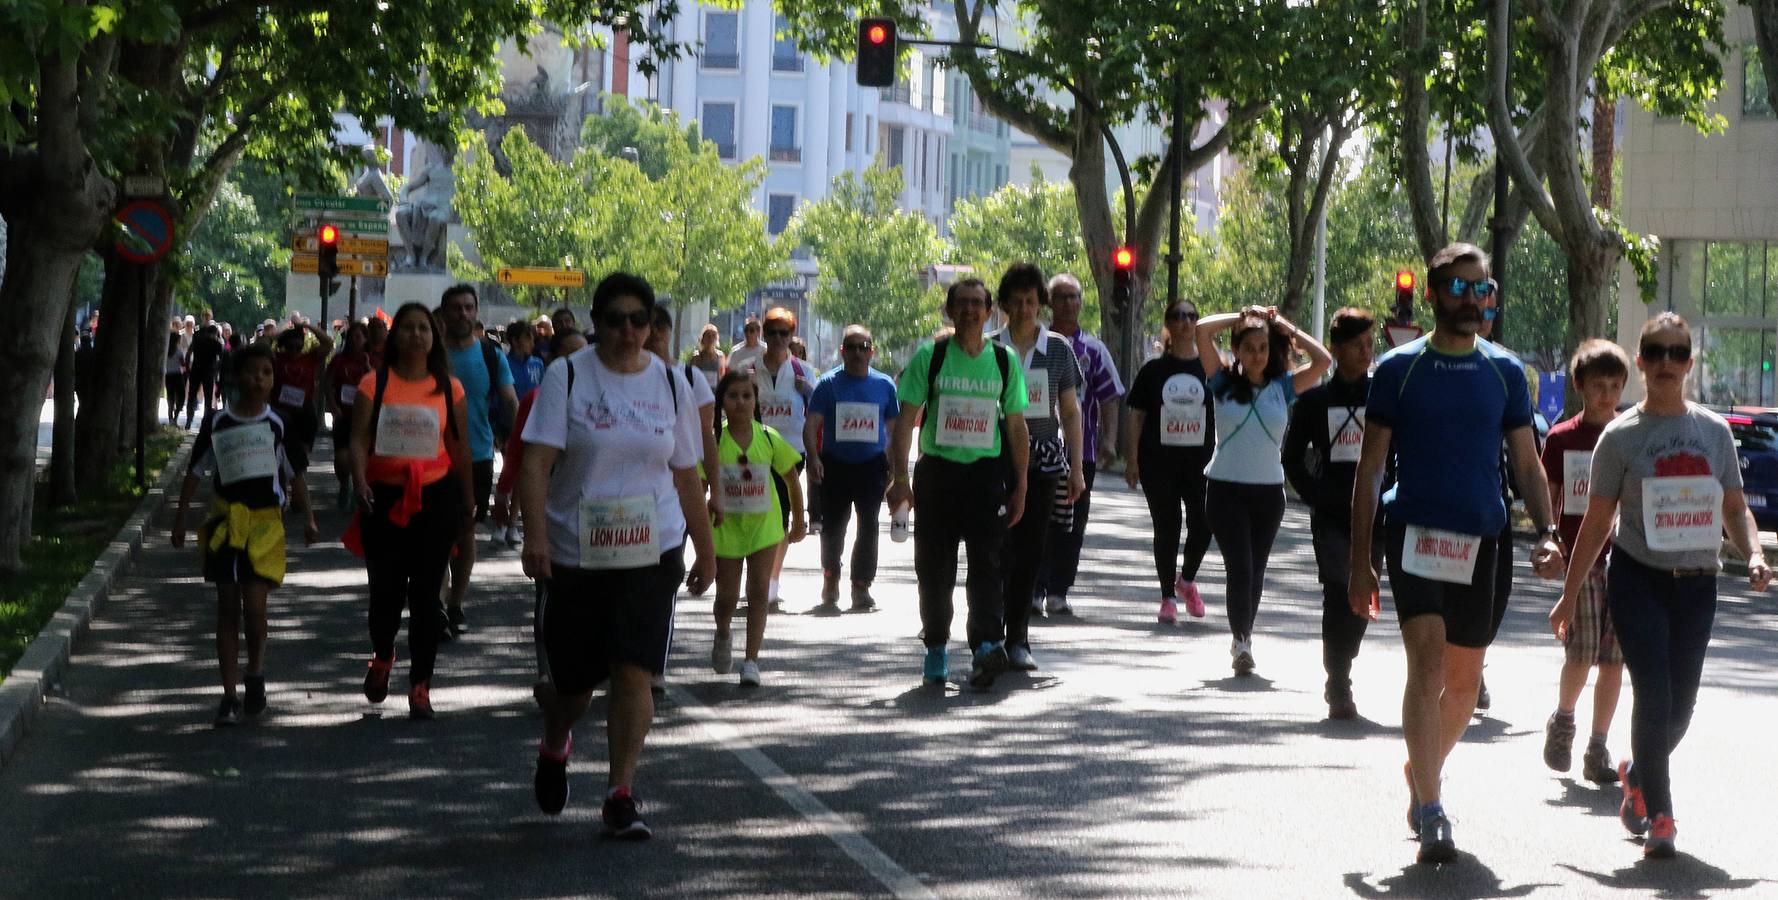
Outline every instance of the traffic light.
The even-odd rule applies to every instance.
[[[897,27],[894,20],[887,18],[864,18],[859,22],[856,73],[857,85],[871,87],[892,87],[895,81],[897,50]]]
[[[1413,296],[1416,283],[1415,274],[1410,270],[1400,270],[1395,273],[1394,283],[1395,293],[1395,314],[1398,321],[1405,323],[1413,321]]]
[[[317,235],[317,244],[318,262],[317,273],[324,284],[338,275],[337,259],[339,247],[340,230],[336,225],[324,224],[319,227]]]
[[[1131,287],[1136,258],[1133,248],[1126,246],[1120,246],[1114,250],[1112,258],[1114,282],[1114,298],[1120,304],[1127,303],[1131,296]]]

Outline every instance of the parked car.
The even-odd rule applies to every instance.
[[[1747,504],[1761,531],[1778,531],[1778,410],[1755,407],[1709,407],[1727,420],[1733,434],[1741,467]]]

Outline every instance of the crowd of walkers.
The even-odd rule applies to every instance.
[[[1525,366],[1487,338],[1497,299],[1485,252],[1459,243],[1436,254],[1426,273],[1433,332],[1377,356],[1376,321],[1361,309],[1336,311],[1325,346],[1268,306],[1204,317],[1185,299],[1164,308],[1161,349],[1125,387],[1106,347],[1079,327],[1080,282],[1024,263],[1009,266],[994,289],[975,277],[949,285],[943,307],[951,327],[911,353],[897,381],[872,367],[877,347],[868,328],[844,328],[838,367],[819,375],[799,353],[796,315],[779,307],[745,323],[745,342],[724,353],[709,325],[684,364],[670,358],[673,318],[645,279],[619,272],[596,285],[586,337],[570,311],[506,327],[504,347],[483,336],[473,286],[450,287],[435,310],[414,302],[333,338],[301,323],[223,356],[174,333],[169,342],[168,393],[193,398],[226,375],[223,408],[205,413],[173,529],[183,543],[187,508],[206,479],[213,498],[198,533],[205,579],[218,587],[219,725],[265,710],[265,597],[284,577],[283,505],[298,510],[309,542],[318,539],[304,477],[324,408],[331,416],[342,507],[355,511],[344,542],[366,560],[369,657],[362,690],[371,704],[386,700],[406,611],[408,715],[428,720],[439,644],[465,632],[478,522],[492,517],[496,538],[520,546],[524,572],[536,582],[537,701],[545,713],[533,784],[540,808],[555,815],[568,803],[572,729],[607,684],[608,777],[601,818],[613,837],[648,836],[633,787],[674,635],[674,596],[714,589],[711,670],[735,671],[733,619],[744,618],[739,684],[756,687],[787,548],[817,534],[824,609],[874,610],[880,515],[912,519],[925,683],[947,683],[960,548],[965,549],[967,684],[985,691],[1007,670],[1035,670],[1031,617],[1069,615],[1098,465],[1122,454],[1125,478],[1148,502],[1160,623],[1209,614],[1199,572],[1213,540],[1221,555],[1232,672],[1251,676],[1268,560],[1284,516],[1287,483],[1307,504],[1319,583],[1327,716],[1358,716],[1351,666],[1388,590],[1408,657],[1402,706],[1409,822],[1423,863],[1452,862],[1458,852],[1440,791],[1447,761],[1483,696],[1482,668],[1510,598],[1513,493],[1538,535],[1530,565],[1541,578],[1567,577],[1548,621],[1565,648],[1556,708],[1546,725],[1544,761],[1559,772],[1571,767],[1576,707],[1591,670],[1598,669],[1583,776],[1622,787],[1621,821],[1654,857],[1673,855],[1676,832],[1668,761],[1689,724],[1711,631],[1722,537],[1746,557],[1755,590],[1769,583],[1727,423],[1682,396],[1692,363],[1690,328],[1674,313],[1659,314],[1643,329],[1636,359],[1647,399],[1619,414],[1632,363],[1614,344],[1586,342],[1569,365],[1585,408],[1538,441]],[[1613,766],[1606,744],[1625,667],[1633,685],[1631,757]],[[249,651],[244,679],[237,659],[243,623]]]

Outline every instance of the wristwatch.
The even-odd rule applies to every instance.
[[[1542,536],[1555,541],[1559,544],[1562,542],[1559,527],[1552,524],[1544,527],[1541,531]]]

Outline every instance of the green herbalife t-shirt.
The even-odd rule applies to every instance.
[[[926,406],[920,437],[921,453],[965,464],[1000,455],[1000,419],[1004,414],[1022,413],[1029,403],[1019,361],[1009,358],[1004,385],[995,354],[1010,352],[987,342],[980,353],[972,357],[953,341],[946,351],[935,392],[927,380],[935,344],[928,343],[917,350],[902,373],[898,388],[898,400],[905,405]]]

